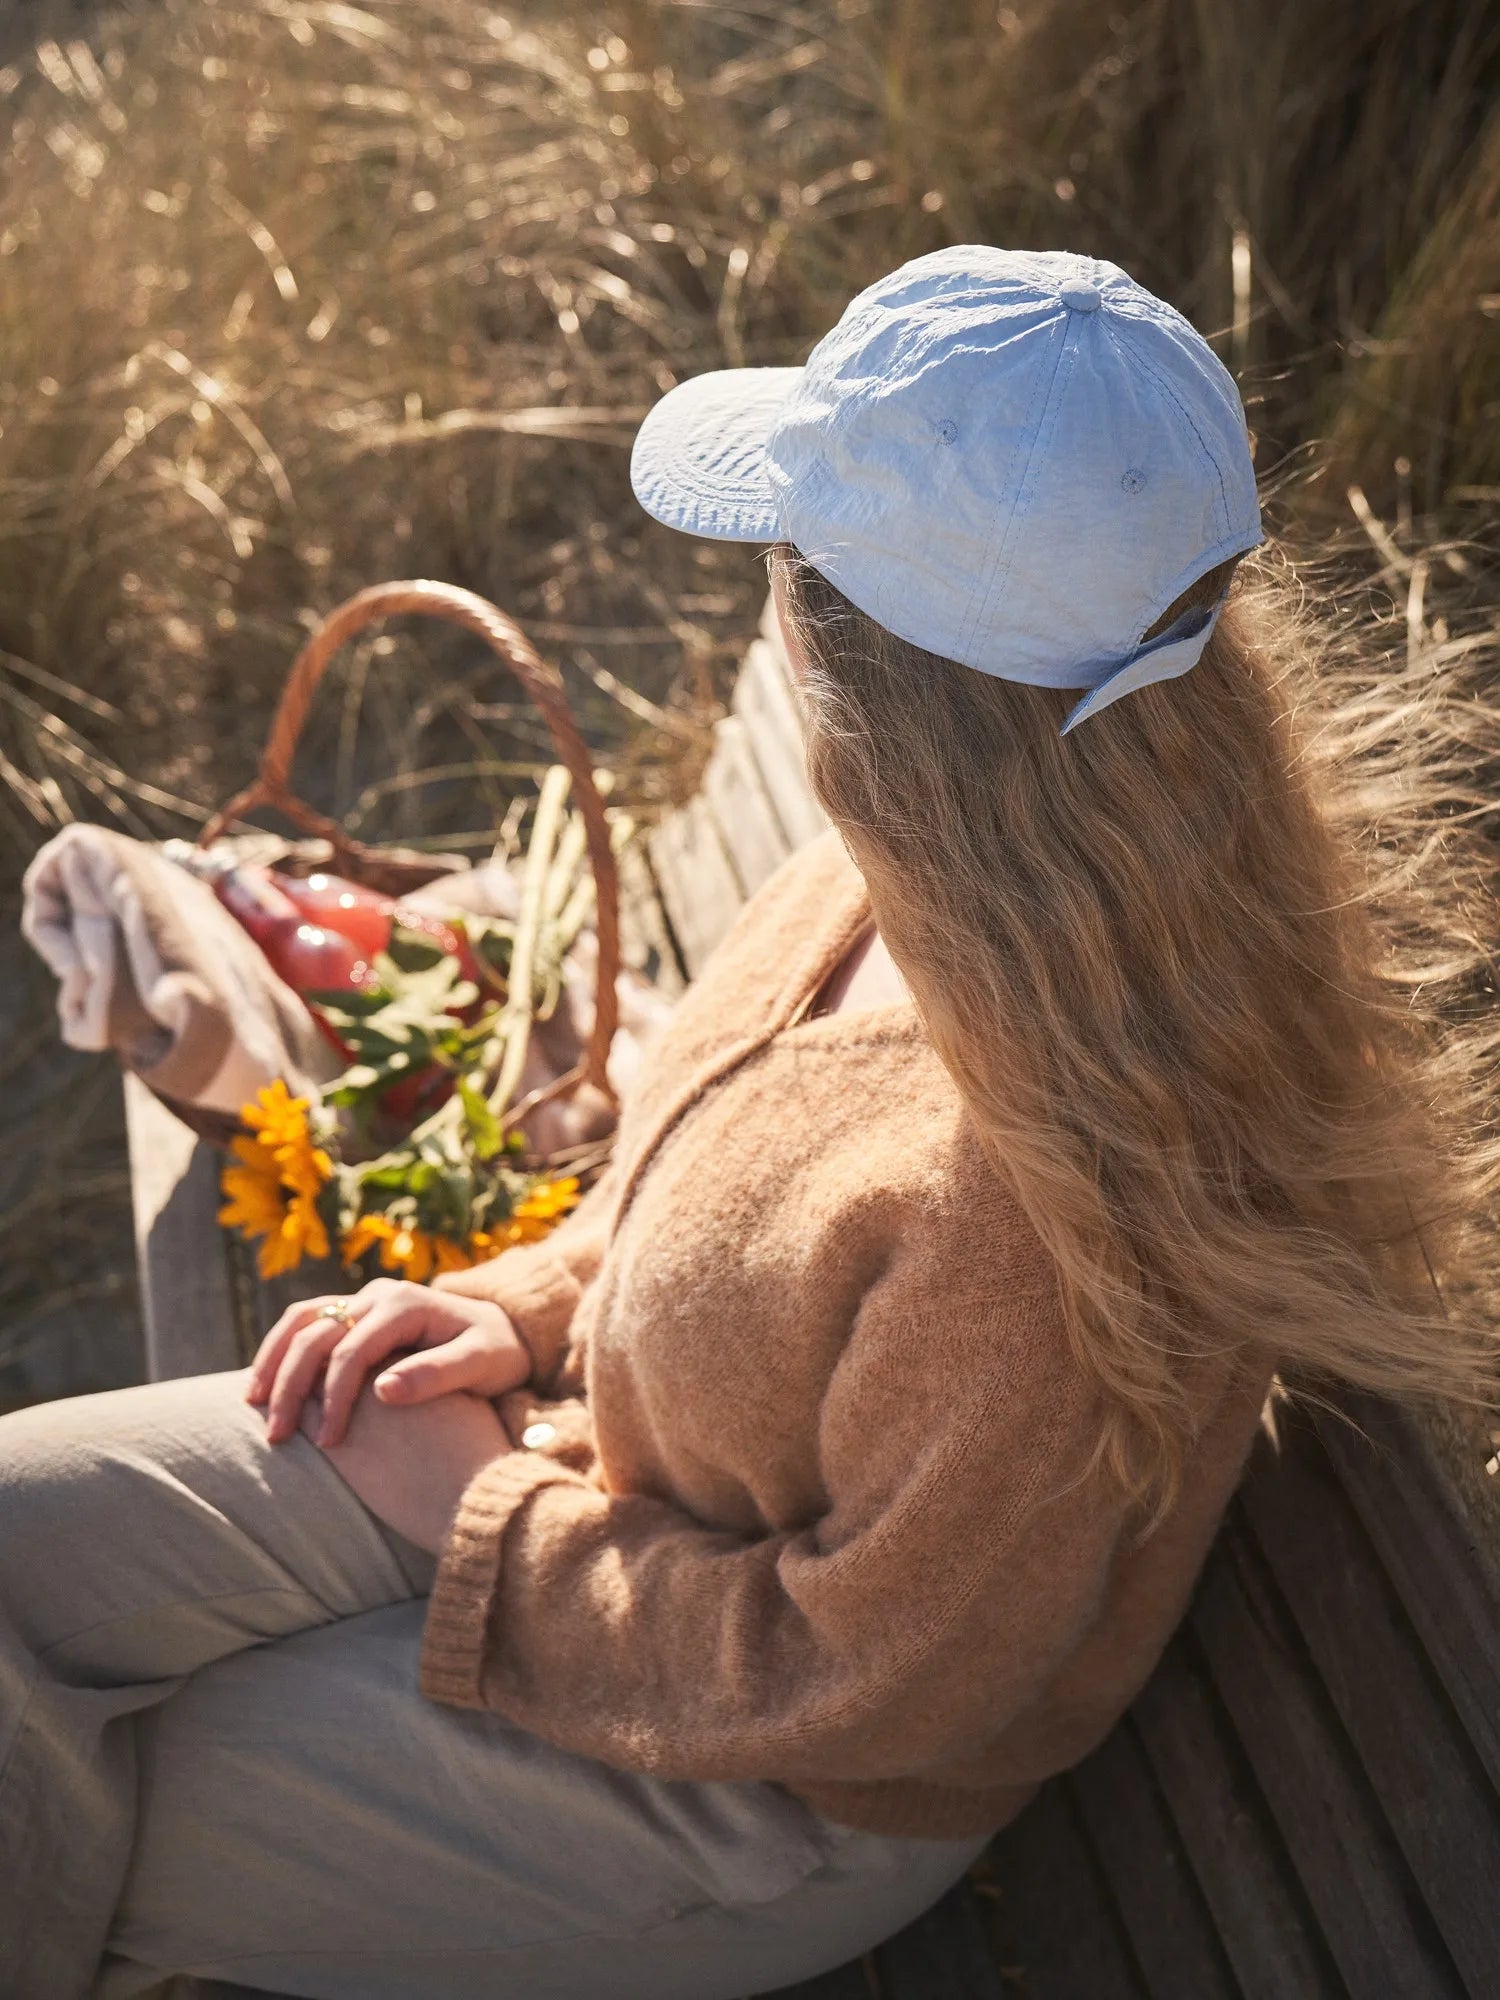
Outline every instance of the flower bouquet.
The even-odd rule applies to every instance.
[[[205,873],[223,828],[257,804],[272,803],[326,843],[347,889],[362,884],[383,894],[334,897],[380,927],[361,953],[333,925],[313,938],[312,965],[337,965],[337,986],[292,979],[347,1066],[313,1096],[294,1094],[277,1078],[243,1106],[222,1174],[221,1224],[256,1242],[259,1274],[269,1279],[337,1251],[346,1268],[395,1272],[415,1280],[471,1265],[548,1233],[609,1156],[609,1138],[539,1155],[529,1145],[522,1124],[540,1105],[584,1085],[601,1092],[610,1111],[617,1105],[606,1062],[617,1019],[618,919],[614,850],[630,823],[606,821],[596,776],[563,699],[560,677],[540,660],[513,621],[485,600],[443,584],[378,585],[339,607],[309,640],[292,671],[257,780],[206,827],[199,841]],[[543,776],[514,921],[465,913],[439,923],[410,921],[388,893],[442,869],[360,845],[304,806],[286,787],[290,761],[312,689],[336,646],[369,620],[403,609],[435,612],[476,630],[511,665],[541,707],[562,759]],[[547,1019],[563,988],[563,957],[592,913],[598,942],[594,1019],[585,1056],[571,1071],[517,1099],[534,1019]]]

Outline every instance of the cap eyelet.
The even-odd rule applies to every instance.
[[[936,423],[936,435],[940,442],[952,444],[957,436],[957,427],[955,421],[950,418],[945,418]]]
[[[1121,487],[1125,492],[1133,494],[1142,490],[1147,483],[1146,474],[1137,468],[1130,468],[1125,471],[1121,479]]]

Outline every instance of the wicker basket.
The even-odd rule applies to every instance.
[[[279,847],[275,865],[299,874],[329,867],[362,885],[395,897],[411,892],[461,865],[452,859],[362,843],[302,801],[291,788],[291,766],[313,697],[332,656],[347,640],[372,623],[398,614],[419,613],[459,625],[482,638],[516,675],[545,718],[559,761],[567,768],[582,820],[594,883],[597,962],[592,1029],[581,1062],[524,1101],[528,1109],[591,1084],[614,1106],[619,1102],[606,1068],[618,1021],[617,978],[620,965],[618,879],[609,826],[588,753],[566,702],[560,672],[540,657],[519,625],[497,606],[473,592],[432,580],[388,582],[363,590],[334,609],[308,638],[291,667],[254,780],[207,822],[197,844],[205,848],[223,836],[232,823],[260,807],[271,807],[289,819],[307,839]],[[227,1132],[203,1133],[223,1141]]]

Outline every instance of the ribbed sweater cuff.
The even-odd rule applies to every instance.
[[[433,1289],[497,1304],[506,1312],[532,1358],[532,1380],[546,1385],[563,1356],[574,1312],[584,1289],[564,1259],[535,1245],[519,1246],[469,1269],[441,1274],[431,1281]]]
[[[484,1662],[492,1608],[500,1577],[503,1534],[511,1519],[532,1493],[549,1484],[586,1484],[575,1471],[542,1452],[515,1448],[483,1467],[466,1488],[440,1556],[424,1623],[418,1675],[420,1692],[430,1700],[471,1708],[483,1708]]]

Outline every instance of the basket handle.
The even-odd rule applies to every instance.
[[[306,805],[289,787],[292,762],[315,690],[335,651],[370,623],[400,614],[420,613],[458,624],[483,639],[519,679],[545,719],[560,761],[569,771],[583,821],[596,892],[597,963],[594,1025],[577,1080],[593,1082],[613,1104],[619,1100],[607,1074],[607,1060],[618,1022],[617,978],[619,969],[618,878],[608,825],[587,750],[568,707],[559,670],[541,658],[515,620],[479,594],[437,580],[411,580],[372,585],[343,602],[327,615],[301,648],[289,673],[254,780],[230,800],[205,826],[196,844],[204,848],[221,836],[230,823],[265,805],[280,811],[308,834],[328,840],[335,854],[357,863],[374,858],[376,852]]]

